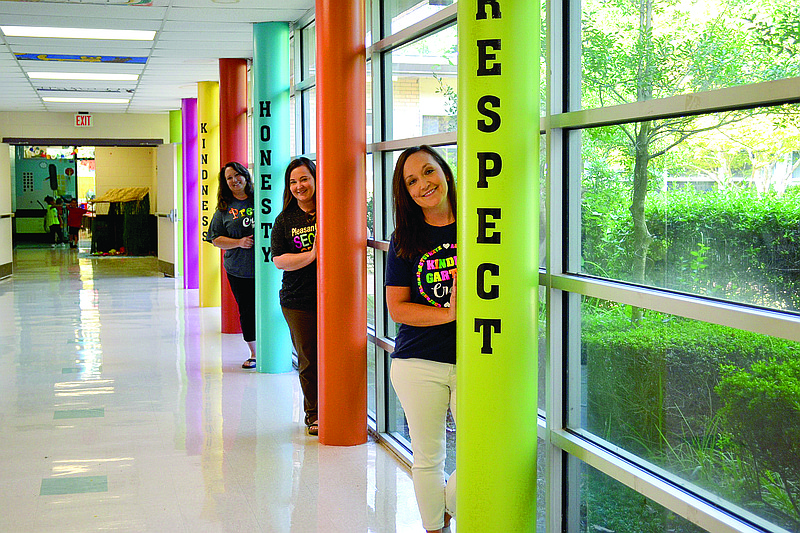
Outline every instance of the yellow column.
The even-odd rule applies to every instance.
[[[197,103],[198,117],[198,131],[200,182],[200,198],[199,209],[200,231],[199,264],[199,307],[217,307],[221,306],[220,259],[220,251],[212,245],[204,241],[213,215],[216,209],[216,201],[220,163],[219,108],[219,82],[199,82]]]

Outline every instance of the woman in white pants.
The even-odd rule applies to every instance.
[[[413,455],[412,476],[423,526],[429,533],[448,532],[451,517],[455,515],[455,472],[445,482],[446,432],[446,416],[448,407],[456,418],[455,320],[456,314],[456,203],[453,174],[446,162],[433,148],[424,145],[405,150],[397,161],[393,179],[393,195],[396,229],[392,235],[386,267],[386,301],[392,319],[400,324],[392,357],[391,380],[405,413],[409,428]]]

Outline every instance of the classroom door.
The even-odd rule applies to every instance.
[[[165,144],[157,147],[157,184],[156,205],[158,240],[158,257],[159,271],[170,277],[175,277],[175,263],[176,239],[179,234],[177,220],[177,193],[178,167],[177,148],[176,144]]]

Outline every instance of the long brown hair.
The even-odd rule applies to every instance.
[[[228,185],[225,175],[225,170],[229,168],[233,169],[237,174],[245,178],[246,182],[245,191],[249,199],[254,197],[254,191],[252,178],[246,167],[240,163],[234,161],[224,165],[220,171],[219,176],[219,181],[217,195],[217,210],[223,211],[227,209],[230,203],[234,201],[234,196]]]
[[[292,203],[297,204],[297,200],[292,194],[290,188],[290,180],[292,171],[300,167],[305,166],[309,171],[315,182],[315,198],[316,196],[316,165],[312,160],[301,156],[291,161],[287,167],[285,173],[285,178],[283,200],[283,211]]]
[[[395,230],[393,234],[396,254],[403,259],[411,260],[415,256],[426,252],[432,243],[428,242],[424,232],[420,229],[426,224],[422,209],[411,197],[406,186],[404,176],[404,165],[409,156],[420,151],[428,153],[441,168],[445,176],[448,187],[448,198],[453,214],[457,214],[456,203],[456,193],[453,173],[446,161],[435,149],[427,145],[422,145],[405,149],[398,158],[394,171],[392,185],[394,214],[395,218]]]

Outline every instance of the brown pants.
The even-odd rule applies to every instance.
[[[293,344],[298,356],[298,367],[300,384],[304,397],[305,424],[310,425],[318,420],[318,405],[317,318],[316,310],[299,310],[282,307],[282,311],[289,328]]]

